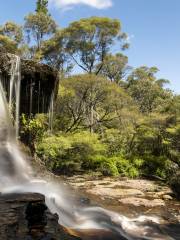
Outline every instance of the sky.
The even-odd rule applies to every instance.
[[[167,79],[171,81],[171,85],[169,86],[175,93],[180,94],[180,0],[49,0],[49,11],[53,17],[61,27],[66,27],[71,22],[83,18],[94,16],[105,16],[120,19],[122,26],[122,31],[127,33],[129,35],[130,49],[124,52],[129,58],[129,65],[136,67],[144,65],[149,67],[156,66],[160,70],[157,77]],[[12,20],[22,25],[24,17],[30,12],[33,12],[35,8],[35,4],[36,0],[0,0],[0,24],[2,24],[9,20]]]

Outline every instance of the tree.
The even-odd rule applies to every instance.
[[[166,127],[166,136],[167,154],[168,156],[172,161],[180,166],[180,160],[179,162],[180,156],[180,141],[179,143],[180,135],[180,95],[176,95],[172,97],[171,101],[169,101],[163,109],[163,113],[166,113],[168,116],[168,123]]]
[[[121,25],[119,20],[102,17],[92,17],[90,18],[82,19],[78,21],[71,23],[68,28],[66,28],[64,32],[68,41],[67,44],[67,50],[74,62],[82,69],[87,73],[91,73],[95,72],[95,74],[99,74],[103,66],[105,58],[109,53],[113,45],[117,42],[123,44],[127,36],[121,32]],[[97,65],[99,66],[97,69]]]
[[[128,57],[120,53],[119,53],[115,55],[113,55],[111,54],[106,56],[104,60],[104,63],[100,71],[100,75],[101,74],[106,77],[112,82],[116,82],[118,84],[122,83],[126,75],[130,69],[131,68],[127,65],[128,61]],[[98,65],[97,69],[99,67]]]
[[[54,36],[46,41],[43,42],[41,50],[42,61],[51,66],[54,68],[58,69],[63,75],[66,75],[67,74],[72,70],[73,66],[70,60],[69,54],[66,51],[66,40],[64,37],[63,30],[58,30],[54,35]]]
[[[22,43],[23,39],[23,35],[22,28],[21,26],[16,24],[16,23],[11,22],[7,22],[2,26],[0,28],[0,47],[4,49],[6,51],[12,53],[17,53],[21,43]]]
[[[0,35],[0,49],[3,51],[11,53],[16,53],[17,51],[17,43],[16,43],[8,37],[3,35]]]
[[[29,42],[31,42],[32,37],[36,44],[36,50],[39,51],[40,51],[42,44],[43,40],[49,36],[50,36],[56,31],[56,27],[57,27],[55,22],[52,18],[48,13],[47,4],[48,2],[45,0],[40,0],[42,1],[37,1],[37,4],[36,13],[31,13],[27,16],[25,18],[25,23],[24,28],[27,34]]]
[[[89,129],[90,132],[96,131],[100,131],[107,127],[113,127],[115,121],[120,121],[120,118],[122,109],[127,108],[130,103],[130,99],[121,88],[114,84],[101,77],[85,74],[87,75],[79,75],[67,78],[61,81],[60,91],[58,97],[56,105],[55,112],[57,113],[56,118],[56,122],[59,130],[64,130],[67,132],[71,131],[75,131],[78,129]]]
[[[153,67],[149,68],[144,66],[136,69],[131,73],[127,80],[127,85],[126,87],[129,93],[133,98],[142,113],[150,113],[163,103],[165,99],[171,98],[172,94],[170,91],[163,88],[163,82],[165,83],[168,81],[160,79],[162,80],[157,79],[155,75],[158,71],[157,67]]]
[[[47,15],[48,13],[48,0],[37,0],[36,5],[36,11],[37,13],[42,12]]]
[[[22,28],[21,26],[13,22],[7,22],[2,26],[0,28],[0,34],[6,36],[17,44],[17,45],[21,43],[23,39],[23,35]]]

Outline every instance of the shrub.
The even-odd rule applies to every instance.
[[[108,176],[118,176],[119,174],[116,164],[117,163],[111,160],[113,159],[108,158],[110,159],[104,159],[106,160],[102,161],[98,169],[103,175]]]
[[[112,154],[108,154],[109,149],[107,144],[103,143],[99,140],[98,135],[94,133],[90,133],[86,131],[81,132],[65,134],[62,134],[44,137],[41,143],[37,143],[36,150],[39,157],[43,159],[47,167],[51,170],[57,173],[62,173],[66,174],[75,172],[80,171],[98,171],[107,176],[116,176],[121,175],[133,178],[140,175],[143,162],[140,158],[127,159],[121,154],[112,156]]]
[[[143,168],[144,173],[148,175],[155,175],[165,179],[168,177],[168,172],[169,174],[170,167],[172,163],[171,162],[166,156],[161,156],[147,155],[143,157],[144,161]]]
[[[29,118],[24,114],[22,114],[21,119],[21,136],[23,140],[23,142],[27,143],[30,147],[32,152],[33,151],[34,153],[35,147],[35,143],[41,141],[44,135],[48,128],[47,119],[46,115],[42,114],[38,114],[33,118]]]
[[[90,134],[89,132],[82,132],[78,133],[55,136],[45,137],[41,143],[37,144],[36,151],[39,157],[43,158],[48,168],[56,172],[70,173],[75,171],[92,169],[96,169],[94,162],[93,162],[96,156],[101,154],[106,151],[106,146],[99,141],[98,135],[94,134]]]
[[[117,158],[117,162],[116,163],[119,173],[124,175],[128,177],[134,178],[139,176],[141,171],[140,171],[141,169],[141,165],[142,167],[143,160],[134,158],[134,159],[130,160],[132,159],[126,159],[122,156],[118,156]]]

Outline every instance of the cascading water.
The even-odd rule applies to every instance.
[[[17,144],[15,131],[11,122],[8,105],[2,85],[0,80],[0,191],[2,194],[13,193],[40,193],[44,195],[46,200],[46,204],[52,213],[57,213],[59,217],[59,223],[68,229],[72,233],[81,236],[82,239],[99,239],[97,236],[103,232],[106,234],[101,239],[107,239],[111,240],[114,239],[141,240],[145,239],[164,240],[171,240],[174,239],[158,231],[158,219],[154,218],[141,216],[141,217],[134,219],[130,219],[116,213],[97,207],[80,207],[67,197],[67,193],[63,185],[47,181],[43,179],[36,179],[33,177],[32,170],[19,150]],[[15,69],[18,73],[19,63],[16,63]],[[19,94],[16,90],[16,100],[19,99]],[[92,238],[91,232],[97,233]],[[18,87],[18,82],[16,82],[16,87]],[[17,77],[16,81],[21,78]],[[107,238],[108,233],[110,237]]]
[[[49,114],[48,112],[49,118],[49,129],[51,133],[53,129],[53,123],[54,109],[54,91],[51,95],[50,103],[49,110]]]
[[[17,146],[16,145],[16,132],[12,124],[9,114],[9,110],[8,106],[2,85],[0,80],[0,185],[1,189],[5,188],[23,181],[29,181],[30,169],[30,168],[25,162],[23,157],[19,151]]]
[[[16,137],[18,137],[19,133],[19,118],[20,100],[20,95],[21,77],[21,68],[20,70],[21,64],[20,57],[13,55],[12,59],[11,72],[10,84],[9,91],[9,106],[12,112],[13,111],[14,111],[15,119]]]

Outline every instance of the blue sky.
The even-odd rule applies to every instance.
[[[171,84],[170,88],[174,90],[176,93],[180,93],[180,0],[50,0],[51,2],[49,9],[52,15],[62,28],[63,27],[67,26],[69,22],[85,17],[94,16],[106,16],[120,19],[122,24],[122,30],[128,33],[130,37],[130,42],[131,46],[129,50],[125,52],[129,58],[129,64],[134,67],[143,65],[152,66],[157,66],[160,71],[157,77],[162,77],[170,80]],[[8,20],[12,20],[22,24],[24,16],[35,8],[35,0],[0,0],[1,5],[0,12],[0,24],[2,24]],[[57,8],[56,2],[60,2],[61,8]],[[67,5],[68,1],[70,3],[76,2],[76,4]],[[84,4],[78,4],[78,2],[84,2]],[[93,5],[93,7],[88,5]]]

